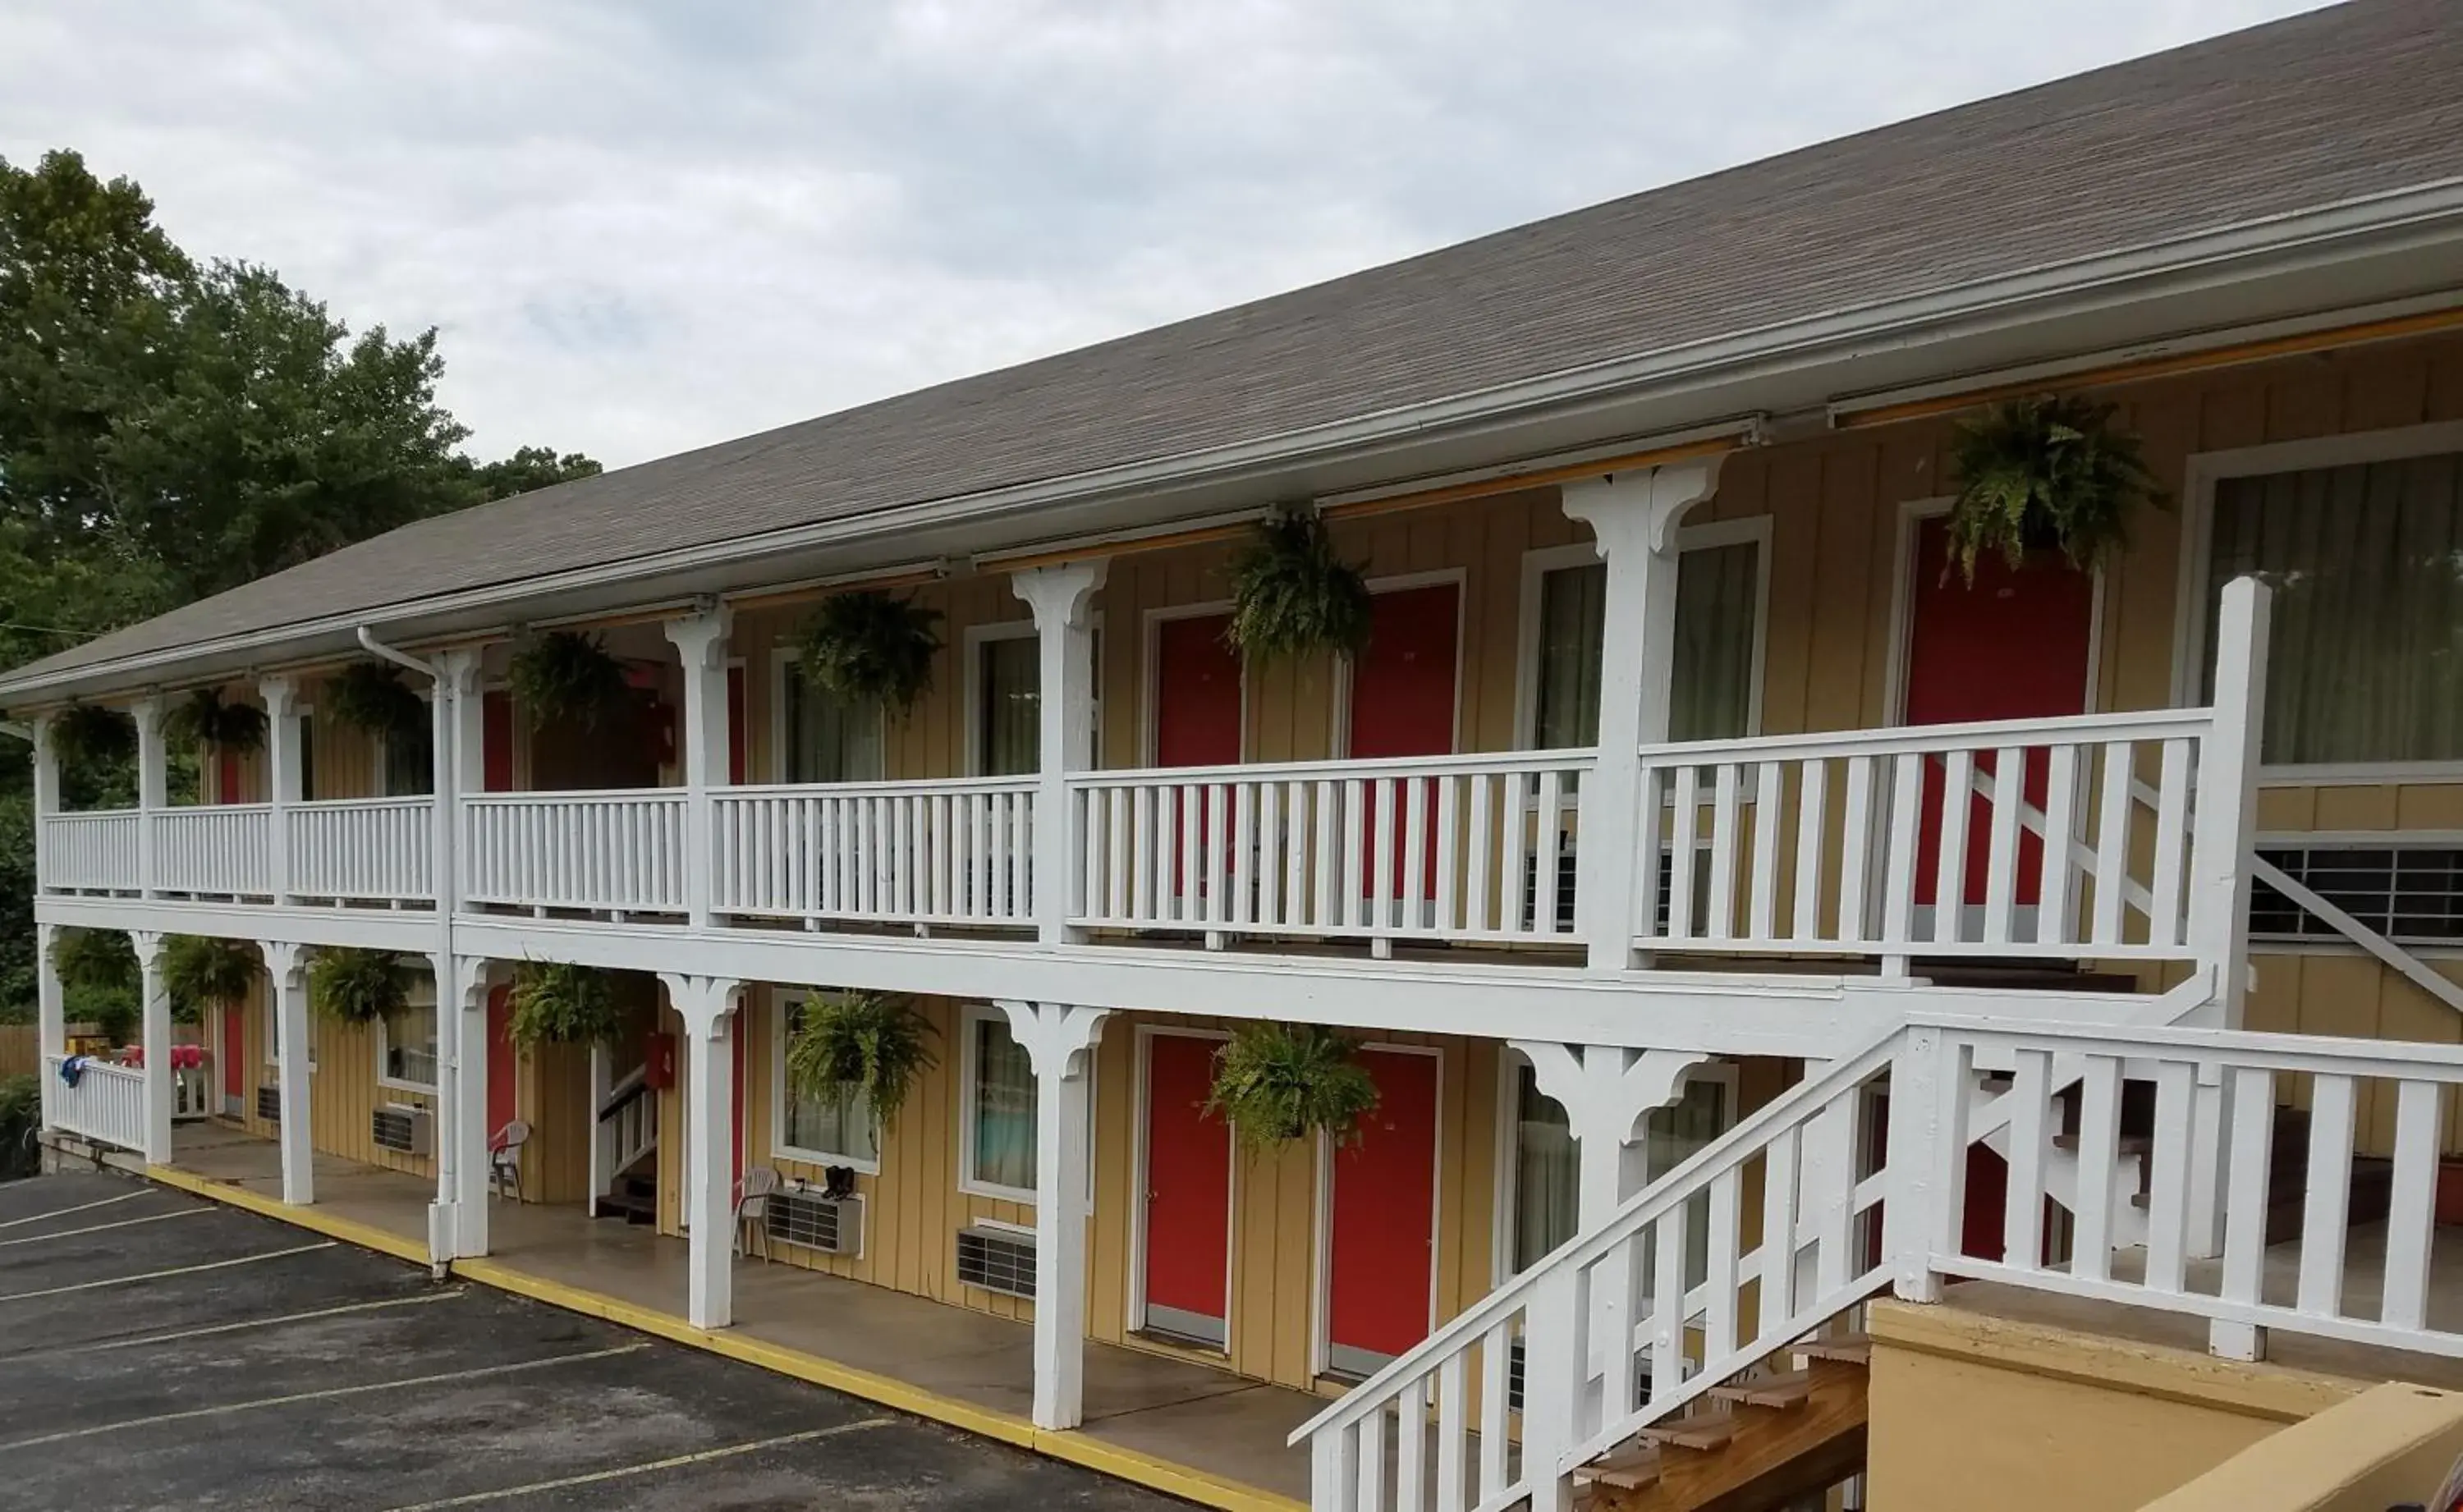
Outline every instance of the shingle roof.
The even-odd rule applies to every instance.
[[[2363,0],[1635,195],[1265,300],[404,528],[20,669],[22,676],[911,505],[1224,446],[2463,174],[2463,6],[2449,0]]]

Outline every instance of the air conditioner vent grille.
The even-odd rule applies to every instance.
[[[970,1228],[957,1235],[957,1269],[962,1284],[1003,1294],[1031,1299],[1035,1295],[1036,1276],[1035,1245],[1033,1236],[996,1229]]]

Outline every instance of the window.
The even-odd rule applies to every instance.
[[[1767,522],[1753,519],[1686,531],[1698,544],[1685,546],[1679,555],[1669,737],[1673,742],[1741,738],[1755,728],[1754,700],[1761,617],[1763,538]],[[1593,559],[1539,572],[1536,632],[1532,745],[1537,749],[1595,745],[1599,724],[1607,566]]]
[[[2259,572],[2276,590],[2262,750],[2270,766],[2463,761],[2463,454],[2444,454],[2218,480],[2209,537],[2205,688],[2210,694],[2222,586],[2243,573]]]
[[[1005,1016],[993,1010],[970,1012],[966,1019],[968,1079],[965,1107],[965,1185],[995,1195],[1032,1202],[1036,1185],[1037,1105],[1036,1081],[1029,1055],[1014,1039]]]
[[[781,658],[778,714],[781,728],[780,781],[792,783],[829,783],[877,781],[884,775],[883,713],[877,708],[859,708],[812,684],[800,675],[792,653]]]
[[[317,796],[314,710],[302,710],[294,718],[297,735],[296,744],[300,801],[314,801]]]
[[[773,1057],[774,1104],[779,1112],[774,1141],[780,1156],[819,1164],[852,1166],[873,1175],[879,1170],[879,1132],[867,1096],[859,1090],[846,1090],[832,1097],[817,1097],[801,1094],[791,1086],[786,1075],[786,1048],[799,1029],[808,998],[799,995],[779,999],[778,1032]]]
[[[1029,634],[982,638],[977,644],[976,712],[980,773],[987,776],[1032,774],[1039,767],[1039,644],[1030,629]]]
[[[431,983],[421,983],[411,986],[408,1004],[401,1010],[377,1020],[378,1078],[381,1085],[431,1092],[437,1085],[437,1011]]]
[[[1510,1166],[1510,1264],[1517,1274],[1575,1236],[1579,1229],[1579,1148],[1562,1107],[1539,1091],[1534,1068],[1516,1057],[1515,1147]],[[1650,1111],[1645,1117],[1642,1138],[1626,1150],[1628,1190],[1667,1174],[1722,1134],[1733,1120],[1733,1069],[1723,1067],[1693,1073],[1675,1105]],[[1688,1220],[1689,1268],[1699,1276],[1707,1264],[1708,1192],[1699,1195]]]

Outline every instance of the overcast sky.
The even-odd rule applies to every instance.
[[[622,464],[1209,310],[1796,146],[2312,8],[2315,0],[967,0],[895,5],[744,0],[323,3],[319,0],[0,0],[0,156],[23,162],[56,145],[79,148],[98,174],[136,176],[190,251],[268,263],[357,327],[442,328],[446,399],[488,454],[540,442]]]

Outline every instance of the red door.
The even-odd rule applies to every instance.
[[[1158,767],[1233,765],[1241,760],[1242,668],[1238,658],[1224,640],[1229,616],[1211,615],[1161,620],[1157,624],[1155,687],[1155,756]]]
[[[1230,1132],[1224,1123],[1204,1116],[1202,1110],[1210,1091],[1217,1040],[1161,1033],[1148,1036],[1144,1235],[1144,1325],[1150,1329],[1220,1347],[1225,1343],[1232,1172]]]
[[[511,696],[506,692],[492,691],[482,695],[483,735],[483,789],[491,792],[512,791],[514,784],[514,724]]]
[[[739,1007],[730,1026],[732,1099],[732,1166],[733,1191],[740,1195],[746,1164],[746,1042],[748,1038],[744,1011]]]
[[[222,1090],[226,1098],[237,1102],[244,1101],[248,1093],[247,1068],[245,1062],[245,1011],[239,1003],[225,1003],[220,1009],[220,1053],[222,1061]]]
[[[1356,760],[1370,760],[1449,754],[1454,750],[1460,594],[1451,583],[1378,594],[1373,601],[1371,642],[1354,664],[1350,694],[1349,755]],[[1431,832],[1427,843],[1423,897],[1434,896],[1436,796],[1426,798]],[[1396,845],[1391,859],[1389,885],[1397,897],[1403,894],[1404,846]],[[1369,857],[1379,853],[1374,809],[1363,825]],[[1408,794],[1398,790],[1394,800],[1397,814],[1407,811]]]
[[[2084,710],[2094,608],[2094,579],[2053,551],[2037,552],[2016,571],[1992,551],[1979,557],[1972,586],[1949,561],[1946,520],[1936,516],[1920,522],[1912,593],[1904,717],[1910,725],[2077,715]],[[1943,771],[1935,765],[1927,771],[1915,895],[1919,906],[1937,901]],[[1982,902],[1986,879],[1990,810],[1980,795],[1972,798],[1962,900],[1971,906]],[[2016,878],[2016,901],[2024,907],[2038,903],[2041,843],[2022,830]],[[2040,810],[2044,802],[2049,758],[2041,751],[2030,753],[2025,779],[2026,798]],[[1984,752],[1975,759],[1978,771],[1991,774],[1994,757]]]
[[[242,757],[235,751],[223,750],[217,753],[216,764],[218,775],[218,802],[227,805],[244,803],[243,766]]]
[[[727,722],[729,736],[729,784],[740,786],[747,782],[747,753],[748,742],[746,722],[748,715],[745,692],[745,669],[738,664],[728,667],[726,682],[728,703]]]
[[[487,1086],[488,1135],[490,1140],[515,1118],[517,1110],[515,1051],[510,1037],[510,986],[498,985],[490,990],[487,1013]]]
[[[1380,1106],[1362,1121],[1360,1141],[1336,1153],[1332,1173],[1328,1336],[1331,1367],[1339,1373],[1364,1375],[1423,1340],[1429,1330],[1433,1264],[1435,1154],[1439,1060],[1431,1054],[1364,1048],[1358,1056],[1380,1089]]]

